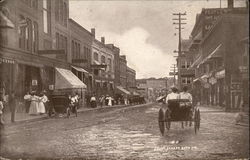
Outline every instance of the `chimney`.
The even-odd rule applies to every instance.
[[[233,9],[234,7],[234,0],[227,0],[228,4],[228,8]]]
[[[101,37],[101,41],[104,45],[105,43],[105,37]]]
[[[91,33],[94,37],[95,39],[95,28],[91,28]]]

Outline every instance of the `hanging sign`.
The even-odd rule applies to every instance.
[[[32,80],[32,86],[37,86],[38,82],[37,84],[37,80]]]

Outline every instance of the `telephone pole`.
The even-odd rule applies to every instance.
[[[177,68],[176,64],[173,64],[173,66],[169,68],[173,69],[169,71],[172,71],[170,72],[173,76],[174,74],[174,85],[176,85],[176,78],[177,72],[176,73],[177,69]]]
[[[179,59],[182,53],[181,48],[181,30],[184,29],[183,25],[187,24],[182,21],[186,20],[186,18],[183,18],[181,17],[186,15],[186,11],[185,13],[180,13],[180,12],[178,13],[173,13],[174,16],[178,16],[178,18],[174,18],[173,20],[174,20],[173,24],[176,25],[177,25],[179,26],[174,29],[178,29],[179,33],[179,38],[178,51],[174,51],[174,53],[178,53],[177,62],[177,68],[179,69],[180,68],[180,64]],[[180,84],[180,71],[178,70],[178,87]]]

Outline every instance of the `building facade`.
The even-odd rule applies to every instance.
[[[127,62],[126,57],[125,55],[121,55],[119,58],[119,62],[120,66],[119,64],[120,76],[120,84],[123,88],[127,88]]]
[[[197,20],[194,28],[192,32],[193,41],[190,50],[192,49],[194,53],[192,68],[195,68],[195,73],[196,79],[193,80],[193,88],[195,91],[196,98],[203,104],[225,106],[227,110],[239,110],[242,106],[243,101],[242,84],[242,76],[239,68],[242,62],[242,54],[246,52],[240,42],[243,39],[248,36],[248,23],[247,8],[224,8],[222,9],[203,9]]]
[[[180,42],[182,43],[181,48],[181,55],[179,55],[177,59],[178,77],[178,87],[181,91],[183,87],[186,86],[190,87],[195,75],[195,73],[194,69],[191,69],[190,67],[193,61],[192,56],[193,58],[192,52],[189,52],[189,48],[191,41],[190,39],[184,39]]]
[[[128,89],[136,87],[136,74],[135,70],[134,70],[131,68],[127,66],[127,85],[126,85]]]
[[[91,73],[91,60],[92,54],[91,56],[92,50],[92,44],[94,40],[94,36],[88,31],[72,19],[69,19],[69,25],[70,43],[70,47],[69,45],[70,51],[70,57],[72,65],[72,72],[83,82],[87,85],[87,94],[91,94],[93,87],[93,76]]]
[[[101,36],[101,41],[99,41],[95,39],[92,45],[92,64],[91,66],[93,75],[94,83],[94,87],[93,91],[97,94],[98,97],[102,95],[113,95],[114,93],[114,81],[115,77],[114,66],[114,56],[113,52],[110,48],[105,45],[105,38]]]

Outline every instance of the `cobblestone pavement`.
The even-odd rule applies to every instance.
[[[171,129],[165,136],[161,136],[158,126],[158,114],[159,106],[155,104],[145,107],[130,109],[128,110],[120,109],[87,113],[82,113],[77,117],[52,119],[35,122],[24,123],[16,125],[8,125],[2,130],[1,147],[0,154],[6,158],[31,158],[47,158],[74,159],[78,158],[93,159],[164,159],[220,159],[249,158],[249,136],[248,127],[234,125],[234,119],[235,113],[226,113],[201,107],[201,127],[199,133],[195,135],[193,127],[186,127],[182,130],[180,122],[175,122],[171,124]]]

